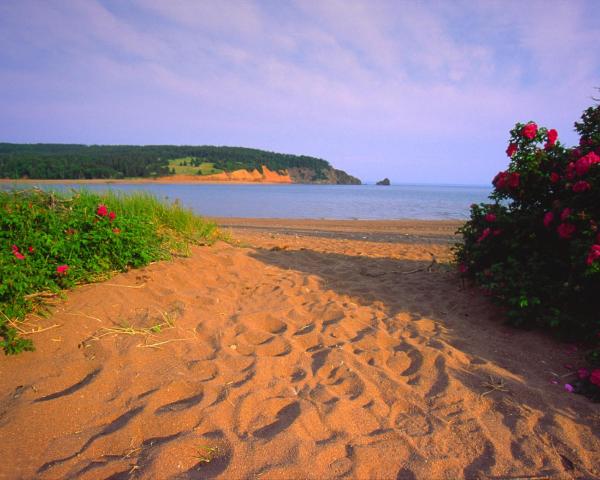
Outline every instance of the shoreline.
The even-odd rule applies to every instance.
[[[207,216],[207,220],[213,221],[222,229],[228,229],[238,236],[256,235],[263,236],[324,237],[341,240],[392,243],[433,243],[450,244],[460,241],[460,236],[455,233],[467,220],[432,220],[410,219],[387,220],[305,219],[267,218],[215,217]]]
[[[155,179],[149,178],[108,179],[14,179],[0,178],[0,184],[41,184],[47,185],[58,184],[75,184],[73,185],[87,184],[186,184],[193,185],[198,184],[239,184],[250,185],[257,184],[280,185],[297,185],[297,183],[256,180],[255,181],[245,180],[229,180],[225,181],[192,179],[188,178],[178,178],[160,177]]]

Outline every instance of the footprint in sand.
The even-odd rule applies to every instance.
[[[395,421],[395,425],[396,429],[412,437],[418,437],[428,435],[433,432],[433,426],[430,420],[422,413],[418,411],[411,411],[404,413],[400,413]]]
[[[288,429],[300,415],[301,410],[299,401],[291,401],[280,398],[272,398],[260,399],[255,395],[251,395],[246,397],[241,403],[239,410],[238,417],[235,422],[237,433],[240,438],[247,438],[249,435],[255,438],[263,440],[269,440]]]

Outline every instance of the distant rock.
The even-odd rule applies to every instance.
[[[384,178],[383,180],[377,182],[376,185],[386,186],[390,186],[391,184],[390,180],[388,178]]]

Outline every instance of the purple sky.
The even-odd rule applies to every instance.
[[[392,1],[313,0],[284,1],[118,0],[19,0],[0,3],[0,141],[120,144],[205,144],[244,146],[320,157],[368,182],[388,176],[393,182],[486,184],[507,162],[505,151],[509,129],[518,121],[536,120],[538,124],[559,129],[559,139],[571,145],[577,141],[571,128],[600,86],[600,2],[596,1]]]

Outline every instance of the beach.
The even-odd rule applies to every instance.
[[[566,393],[564,387],[582,358],[581,349],[538,332],[517,330],[504,324],[503,312],[479,290],[462,281],[451,261],[459,221],[365,221],[216,218],[231,240],[193,248],[190,255],[119,274],[104,282],[78,287],[54,302],[49,317],[30,316],[23,326],[35,343],[36,351],[0,359],[0,478],[95,478],[254,479],[326,478],[435,479],[597,478],[600,474],[600,410],[583,396]]]

